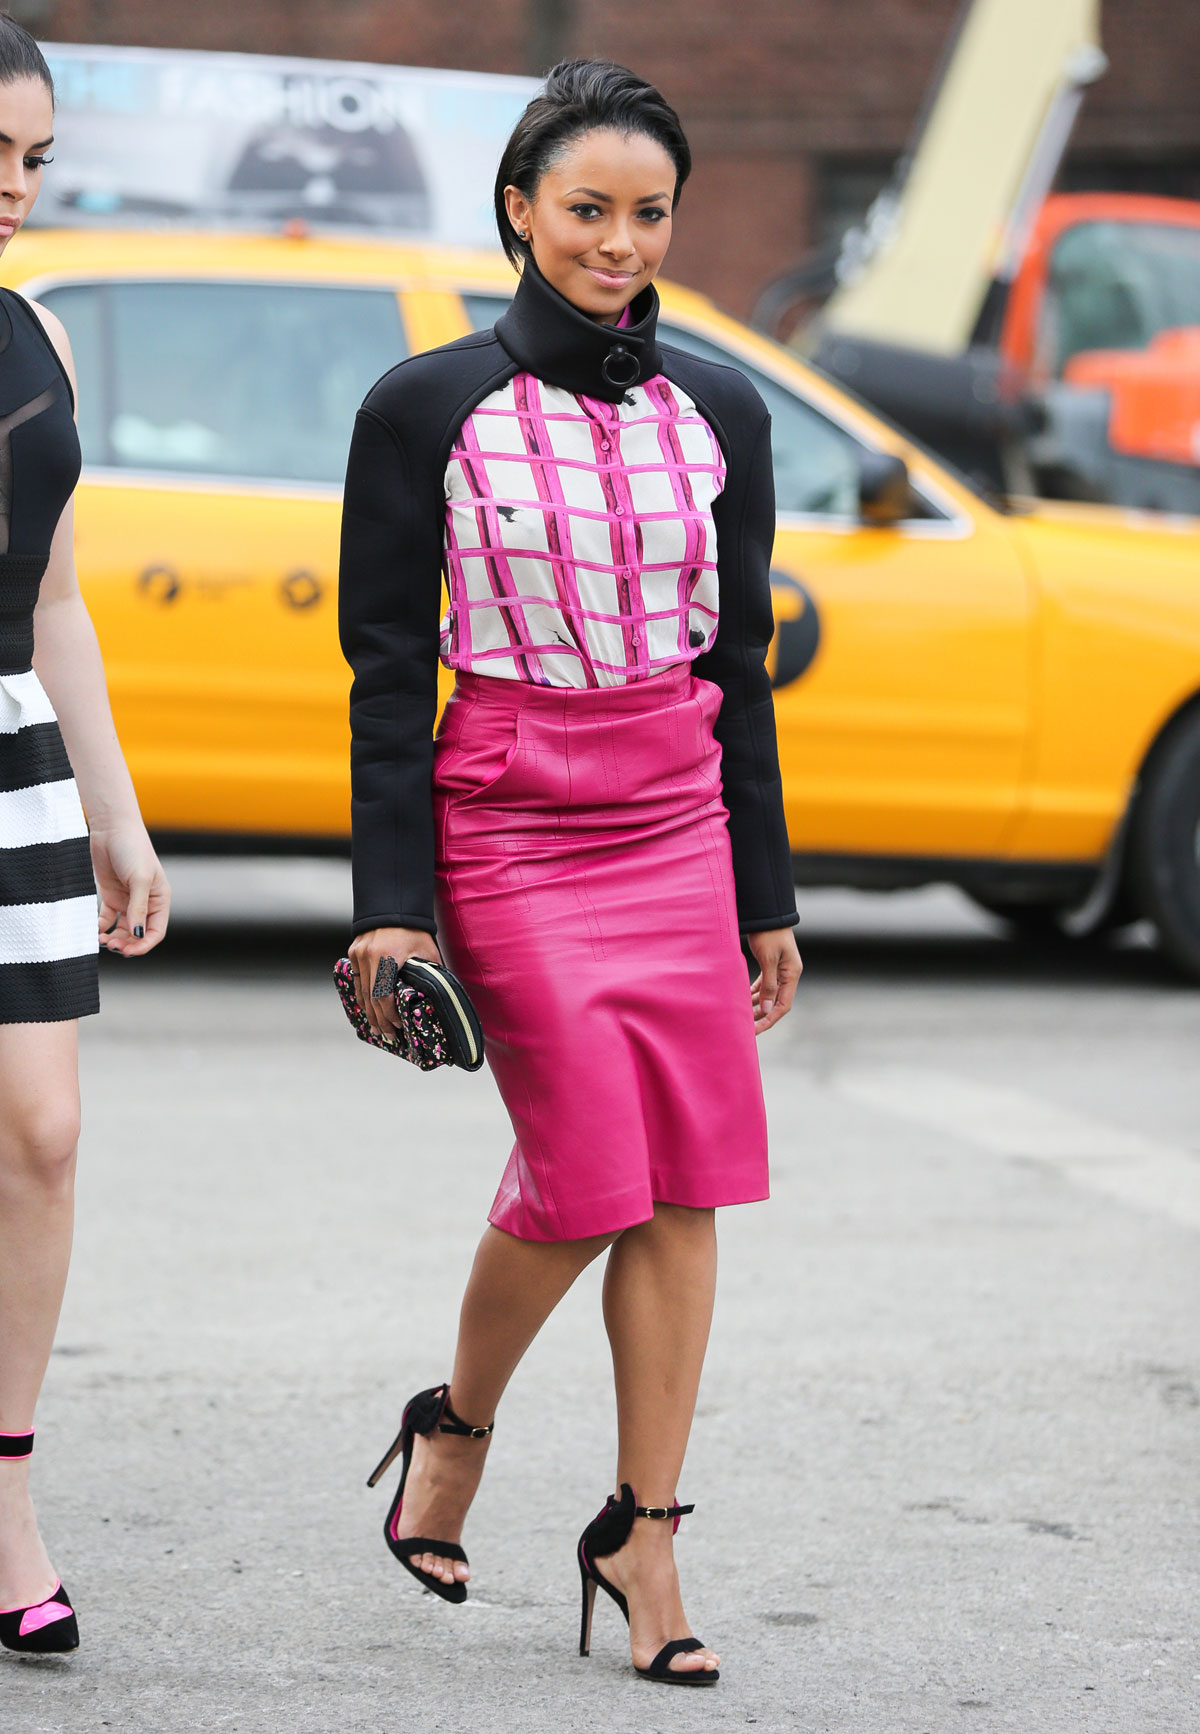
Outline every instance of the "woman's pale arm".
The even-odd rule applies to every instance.
[[[154,947],[166,931],[170,898],[169,885],[148,837],[113,722],[97,638],[78,585],[73,552],[73,502],[68,502],[56,530],[34,617],[35,668],[55,710],[90,827],[92,857],[101,899],[99,922],[102,945],[124,956],[141,955]],[[34,305],[74,385],[74,369],[66,333],[54,314]]]

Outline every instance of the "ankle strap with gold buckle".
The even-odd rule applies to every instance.
[[[462,1421],[452,1408],[447,1395],[438,1424],[438,1430],[442,1433],[478,1439],[489,1437],[494,1430],[494,1422],[482,1427],[470,1426]]]
[[[634,1506],[634,1516],[658,1520],[676,1519],[695,1511],[695,1504],[683,1505],[675,1504],[671,1506]]]

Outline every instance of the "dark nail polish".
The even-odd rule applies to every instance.
[[[135,939],[143,939],[145,932],[144,926],[138,925],[133,929]]]
[[[117,927],[119,924],[119,918],[105,931],[106,935],[111,934],[116,931]]]

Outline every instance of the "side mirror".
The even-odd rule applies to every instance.
[[[858,495],[860,517],[863,524],[870,527],[890,527],[913,516],[912,492],[906,462],[902,457],[873,450],[862,450],[859,457]]]

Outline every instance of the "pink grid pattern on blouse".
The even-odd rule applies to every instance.
[[[447,509],[445,562],[450,605],[442,624],[442,658],[452,668],[550,686],[597,687],[644,679],[703,654],[716,633],[718,603],[715,532],[710,509],[726,478],[717,439],[689,397],[661,376],[632,389],[616,404],[570,393],[523,372],[482,402],[463,425],[450,455],[446,478]]]

